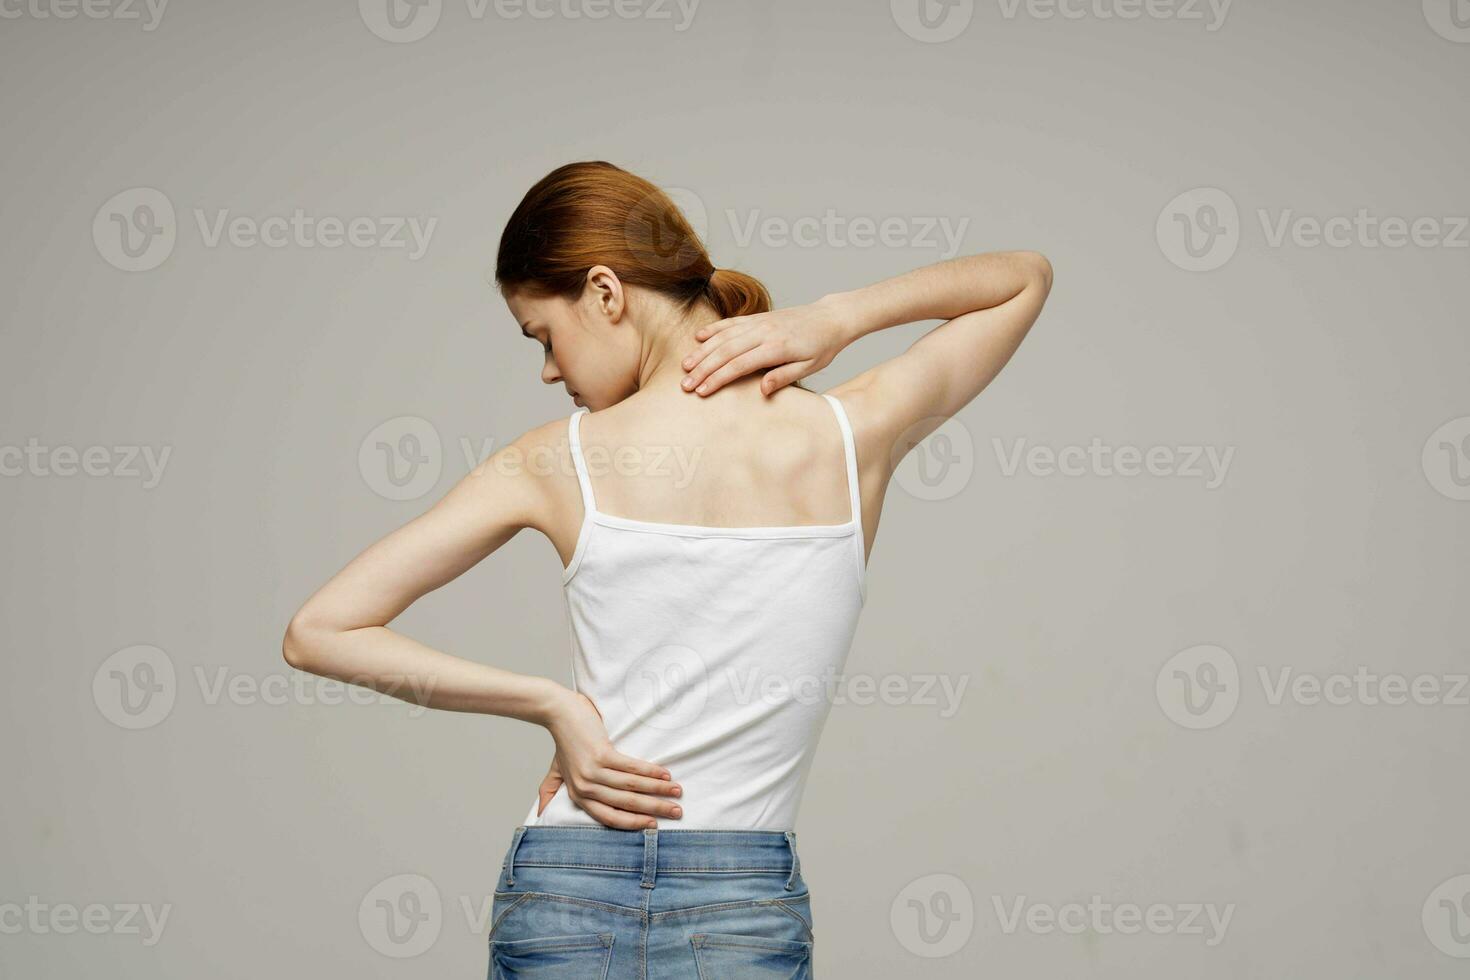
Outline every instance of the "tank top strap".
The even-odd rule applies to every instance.
[[[823,397],[830,403],[836,416],[842,434],[846,464],[850,503],[851,519],[861,524],[861,501],[856,460],[856,453],[853,431],[841,402],[834,396],[823,392]]]
[[[847,479],[849,491],[851,519],[855,526],[854,534],[860,593],[866,602],[866,553],[859,479],[854,434],[846,412],[839,399],[824,391],[823,396],[831,405],[842,433],[847,472]]]
[[[580,418],[590,410],[582,408],[571,414],[568,420],[568,432],[570,452],[581,491],[586,518],[596,512],[595,499],[584,457],[580,437]]]

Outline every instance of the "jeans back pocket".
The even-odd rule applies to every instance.
[[[813,943],[793,940],[724,933],[695,933],[690,939],[700,980],[805,980],[812,976],[811,961]]]
[[[531,938],[519,940],[495,940],[490,942],[490,980],[559,980],[572,977],[605,980],[609,970],[614,934],[609,932],[568,936]]]

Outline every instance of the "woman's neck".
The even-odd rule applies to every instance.
[[[701,303],[683,315],[671,307],[654,324],[642,331],[643,340],[638,373],[638,390],[659,389],[678,390],[686,372],[682,365],[683,359],[702,345],[693,338],[700,327],[718,322],[723,318],[706,303]]]

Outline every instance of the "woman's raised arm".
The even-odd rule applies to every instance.
[[[762,388],[768,393],[824,368],[846,344],[877,330],[925,319],[946,320],[913,343],[905,352],[832,389],[853,414],[855,426],[888,447],[901,435],[909,445],[895,449],[895,461],[980,393],[1010,359],[1039,314],[1051,288],[1052,268],[1045,256],[1031,250],[978,254],[935,263],[851,292],[829,294],[811,304],[720,321],[695,332],[701,346],[685,360],[686,389],[705,396],[733,379],[758,370],[767,371]]]
[[[862,289],[829,298],[850,340],[876,330],[924,319],[941,318],[947,320],[918,338],[905,352],[866,371],[842,385],[834,392],[855,403],[855,412],[878,423],[893,439],[902,436],[906,445],[892,447],[898,458],[973,400],[1007,364],[1038,317],[1052,287],[1051,263],[1038,252],[1017,250],[964,257],[925,267]]]

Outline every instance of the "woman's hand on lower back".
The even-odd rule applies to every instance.
[[[541,812],[559,787],[565,785],[570,799],[600,823],[618,829],[641,829],[658,826],[653,817],[680,818],[683,812],[674,798],[683,791],[664,767],[623,754],[612,746],[599,710],[591,699],[578,692],[569,692],[553,713],[547,726],[557,746],[549,771],[539,790]]]
[[[688,373],[682,384],[684,389],[706,396],[730,381],[756,371],[766,371],[760,388],[766,395],[825,368],[850,340],[847,320],[835,300],[824,298],[810,304],[722,320],[699,329],[693,337],[702,344],[681,363]]]

